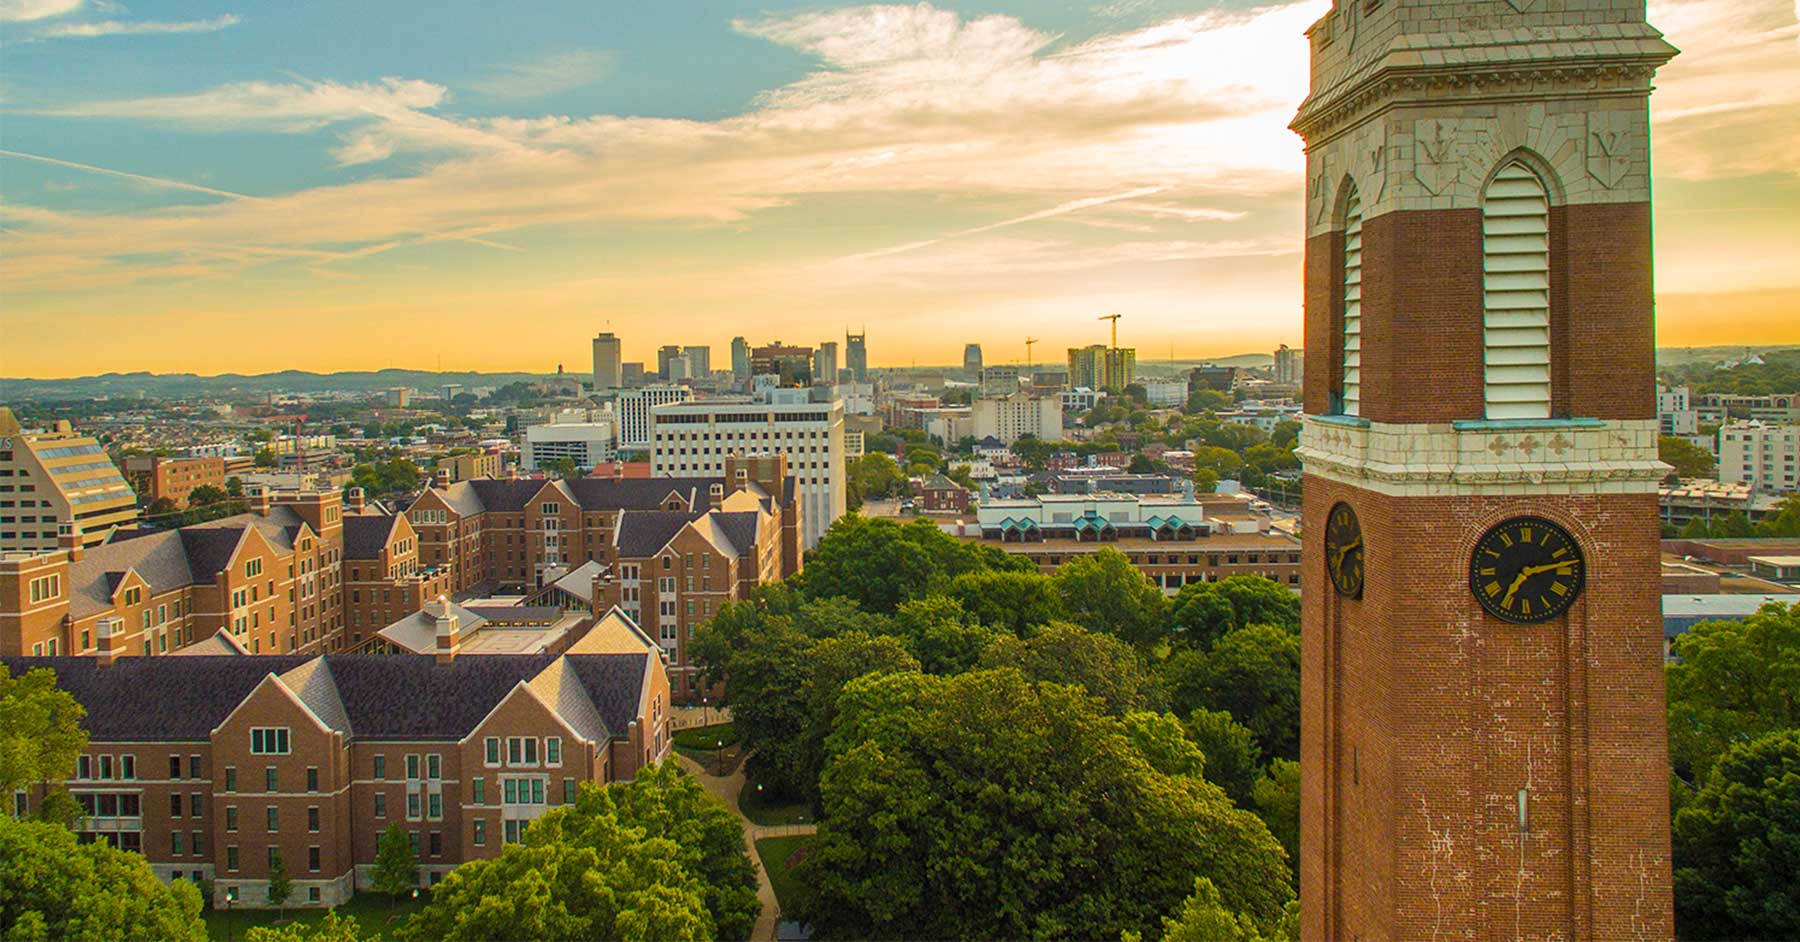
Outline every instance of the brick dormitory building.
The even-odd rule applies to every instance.
[[[58,549],[0,556],[0,656],[148,656],[202,652],[307,655],[367,650],[383,628],[417,614],[434,599],[506,592],[529,597],[539,607],[546,596],[594,614],[617,607],[640,623],[665,653],[678,700],[698,696],[698,676],[687,657],[688,634],[724,603],[800,570],[803,513],[784,457],[728,457],[720,477],[468,480],[453,483],[442,473],[402,512],[379,512],[364,506],[360,491],[257,493],[250,496],[250,512],[176,530],[119,534],[110,542],[85,547],[82,534],[65,525]]]
[[[330,655],[6,658],[2,661],[14,674],[46,666],[85,709],[90,741],[66,787],[83,808],[79,837],[142,853],[161,879],[211,880],[214,904],[267,905],[268,876],[277,857],[293,883],[289,905],[336,906],[370,885],[381,833],[398,823],[411,839],[422,885],[431,885],[463,861],[494,857],[548,809],[573,801],[580,783],[625,781],[670,750],[668,673],[653,641],[616,613],[608,614],[635,642],[604,644],[599,654],[456,656],[454,634],[442,635],[437,656]],[[34,813],[46,794],[41,786],[13,793],[11,812]]]

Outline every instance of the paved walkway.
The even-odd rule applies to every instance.
[[[780,917],[779,905],[754,843],[761,838],[814,834],[817,828],[815,824],[798,824],[771,826],[756,825],[745,816],[739,805],[738,796],[745,783],[742,760],[731,775],[720,777],[686,756],[674,753],[683,768],[695,774],[708,792],[719,798],[743,824],[745,844],[757,873],[759,898],[762,907],[750,937],[751,942],[773,942],[777,937],[776,930]]]

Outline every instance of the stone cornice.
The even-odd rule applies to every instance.
[[[1456,101],[1525,95],[1541,100],[1564,88],[1569,96],[1589,96],[1611,92],[1648,94],[1655,70],[1675,55],[1677,51],[1652,30],[1652,35],[1630,40],[1591,41],[1563,40],[1547,43],[1481,43],[1441,49],[1411,48],[1407,41],[1419,37],[1402,37],[1381,54],[1355,68],[1352,75],[1326,84],[1329,90],[1312,94],[1303,102],[1290,126],[1312,145],[1355,123],[1368,112],[1393,103]]]
[[[1297,453],[1305,472],[1389,494],[1407,496],[1461,496],[1487,494],[1653,493],[1669,469],[1657,459],[1657,420],[1615,421],[1546,421],[1539,423],[1350,424],[1318,416],[1306,416]]]

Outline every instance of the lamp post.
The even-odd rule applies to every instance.
[[[227,887],[225,895],[226,917],[226,942],[231,942],[232,936],[232,909],[237,897],[237,887]]]
[[[710,726],[710,712],[708,698],[705,696],[702,697],[703,713],[703,726]]]
[[[718,775],[722,777],[724,773],[723,770],[724,760],[722,739],[716,739],[716,746],[718,757]]]

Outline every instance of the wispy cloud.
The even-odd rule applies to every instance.
[[[195,192],[239,200],[251,200],[257,197],[181,181],[121,171],[39,155],[9,150],[0,150],[0,156],[26,160],[118,178],[125,179],[159,188]]]
[[[576,50],[538,57],[528,61],[509,64],[497,68],[485,77],[470,84],[471,89],[491,98],[507,100],[526,100],[599,83],[612,75],[617,66],[617,54],[604,50]]]
[[[39,38],[90,38],[119,35],[179,34],[215,32],[226,29],[239,23],[241,18],[234,14],[225,14],[210,19],[182,21],[136,21],[104,20],[91,22],[58,24],[44,28],[35,34]]]
[[[1112,203],[1156,194],[1164,191],[1167,187],[1153,186],[1120,193],[1071,200],[1043,210],[983,225],[951,232],[932,238],[848,256],[848,260],[863,260],[904,253],[932,246],[947,240],[994,231],[1003,228],[1052,218]]]
[[[65,15],[81,8],[84,0],[0,0],[0,22],[27,22]]]
[[[404,112],[437,107],[448,96],[445,87],[424,81],[388,77],[376,82],[344,84],[329,81],[285,83],[249,82],[226,84],[196,94],[93,101],[45,111],[51,114],[75,117],[106,117],[197,125],[204,129],[261,125],[293,130],[308,130],[333,122],[397,116]]]

